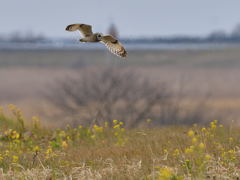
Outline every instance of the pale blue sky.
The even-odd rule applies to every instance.
[[[122,37],[141,36],[147,36],[151,37],[156,36],[187,34],[192,35],[204,35],[212,31],[222,29],[228,32],[238,23],[240,23],[240,0],[38,0],[1,0],[0,7],[0,21],[1,23],[0,34],[17,31],[27,31],[31,30],[38,33],[42,33],[50,37],[70,37],[71,35],[64,30],[67,24],[79,22],[93,25],[93,30],[99,32],[105,32],[111,21],[115,22]]]

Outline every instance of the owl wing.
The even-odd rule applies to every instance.
[[[93,34],[92,30],[92,26],[91,25],[83,24],[71,24],[66,27],[66,31],[74,31],[79,30],[82,34],[85,38],[86,37],[89,36]]]
[[[100,43],[101,41],[112,53],[118,55],[116,56],[124,57],[122,58],[126,57],[127,53],[127,52],[121,43],[116,39],[113,36],[109,35],[105,35],[107,36],[102,36],[101,39]]]

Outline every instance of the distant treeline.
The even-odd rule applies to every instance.
[[[35,43],[47,40],[47,39],[44,35],[40,34],[36,34],[30,31],[28,32],[23,33],[21,32],[14,32],[10,34],[6,35],[0,35],[0,42],[5,43],[3,42],[12,43]]]
[[[227,33],[223,30],[218,30],[210,33],[209,35],[205,36],[191,36],[185,35],[165,37],[161,37],[145,38],[136,38],[122,39],[127,43],[240,43],[240,24],[239,24],[235,26],[235,28],[229,33]]]
[[[121,41],[125,43],[133,43],[131,44],[138,43],[152,43],[150,44],[159,43],[240,43],[240,36],[220,36],[210,35],[212,36],[202,37],[180,36],[170,37],[166,37],[140,38],[122,38]],[[0,42],[15,43],[29,43],[54,42],[54,40],[52,40],[43,36],[38,36],[24,37],[16,36],[8,39],[4,39],[0,37]],[[74,41],[67,39],[59,39],[60,41],[68,43],[72,43]]]
[[[180,36],[176,36],[174,37],[166,37],[140,38],[121,38],[121,41],[125,43],[131,43],[129,44],[140,43],[152,43],[150,44],[159,43],[240,43],[240,36],[214,36],[202,37]],[[0,36],[0,42],[15,43],[41,43],[46,42],[50,43],[56,41],[51,39],[43,36],[35,36],[33,37],[19,37],[15,38],[3,39]],[[60,39],[58,40],[67,43],[73,43],[72,39]]]
[[[203,37],[193,37],[186,36],[182,37],[164,37],[146,38],[141,38],[127,39],[123,39],[123,42],[128,43],[240,43],[240,37]]]
[[[235,30],[235,31],[229,34],[228,34],[223,31],[219,31],[213,32],[207,36],[203,37],[197,36],[182,36],[166,37],[162,37],[144,38],[135,38],[123,39],[124,42],[129,43],[240,43],[240,28],[239,26],[239,31]]]
[[[125,38],[121,38],[121,40],[125,43],[240,43],[240,24],[239,24],[229,33],[224,32],[226,31],[221,30],[215,31],[206,36],[195,36],[183,35],[164,37],[147,37]],[[48,38],[41,34],[37,34],[30,31],[24,33],[20,32],[15,32],[8,35],[0,35],[0,42],[17,43],[37,43],[46,42],[50,43],[58,40],[67,43],[71,43],[72,41],[73,40],[61,38],[63,39],[54,40],[50,38]],[[111,26],[109,33],[110,34],[115,34],[117,35],[115,28],[113,33],[113,30]]]

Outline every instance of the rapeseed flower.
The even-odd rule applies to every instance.
[[[210,160],[212,157],[208,154],[206,154],[205,157],[206,160]]]
[[[187,136],[191,136],[189,137],[194,136],[194,131],[190,130],[189,130],[187,134],[189,135]]]
[[[151,123],[153,121],[151,119],[147,119],[146,121],[147,123]]]
[[[192,143],[194,143],[194,145],[197,141],[197,138],[193,137],[192,139]]]
[[[41,149],[40,148],[39,146],[35,146],[33,149],[33,151],[37,152]]]
[[[201,143],[197,146],[201,149],[205,149],[205,144],[203,143]]]
[[[118,120],[113,120],[113,123],[116,124],[118,123]]]
[[[173,175],[173,173],[171,169],[166,167],[159,170],[159,178],[158,176],[157,180],[166,180],[170,179]]]
[[[19,159],[19,157],[15,155],[13,155],[12,158],[12,162],[16,163]]]

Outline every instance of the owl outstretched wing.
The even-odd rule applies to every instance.
[[[101,39],[100,43],[101,41],[112,53],[117,55],[118,56],[123,57],[123,58],[127,56],[127,52],[121,43],[116,39],[113,36],[109,35],[105,35],[107,36],[102,36]]]
[[[90,36],[94,33],[92,31],[92,27],[91,25],[83,24],[71,24],[66,27],[66,31],[74,31],[79,30],[84,37]]]

